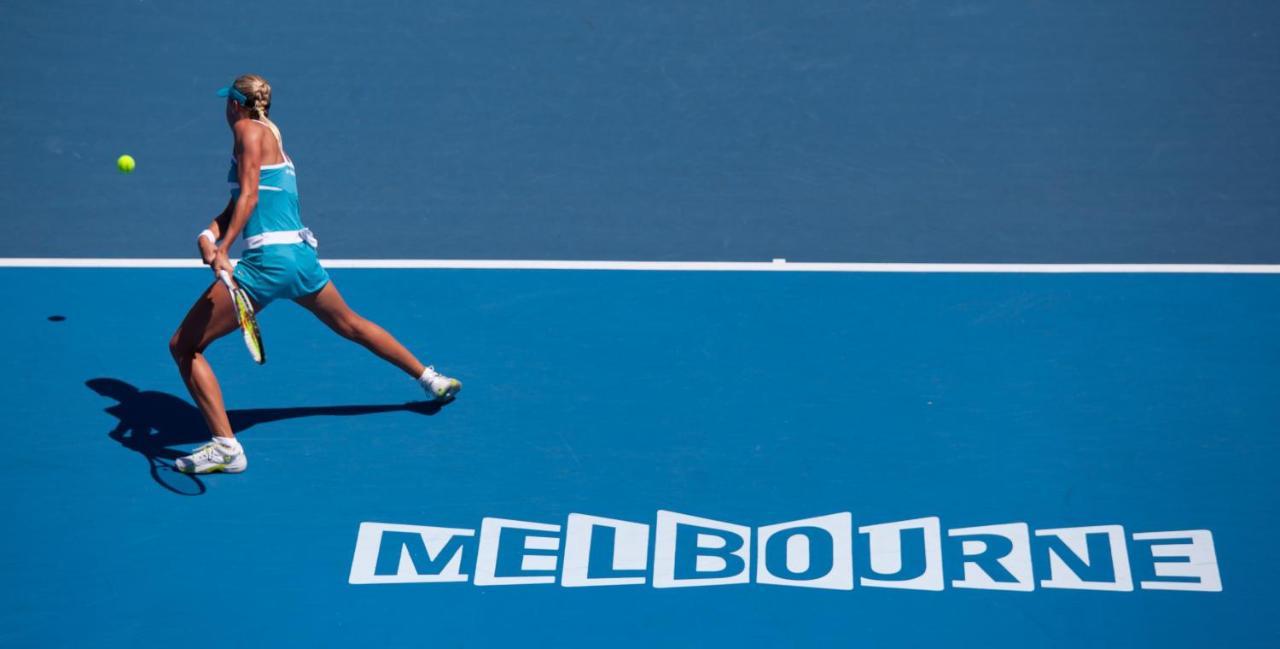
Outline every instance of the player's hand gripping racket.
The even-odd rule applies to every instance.
[[[260,331],[251,301],[243,289],[233,285],[229,274],[224,270],[219,270],[218,275],[231,294],[237,313],[238,321],[247,347],[252,358],[259,364],[265,363],[265,352]]]

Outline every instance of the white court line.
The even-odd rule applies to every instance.
[[[773,261],[769,262],[515,260],[383,259],[322,259],[324,267],[339,269],[457,269],[678,271],[831,272],[880,273],[1039,273],[1062,274],[1097,273],[1131,274],[1280,274],[1280,264],[1049,264],[1025,263],[842,263]],[[0,267],[53,268],[201,268],[199,259],[174,258],[0,258]]]

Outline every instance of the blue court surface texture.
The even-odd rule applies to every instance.
[[[1267,2],[1012,2],[375,2],[309,3],[22,2],[0,5],[0,195],[6,203],[0,246],[6,470],[0,473],[0,647],[448,646],[1276,647],[1280,360],[1280,6]],[[273,116],[297,165],[304,217],[349,304],[466,386],[453,403],[429,403],[413,381],[286,301],[260,313],[269,362],[255,366],[234,333],[207,351],[251,466],[241,475],[184,476],[172,464],[210,434],[168,355],[167,339],[212,276],[194,260],[194,236],[223,205],[230,138],[215,90],[245,71],[273,83]],[[130,176],[114,170],[122,152],[139,160]],[[639,582],[573,587],[580,577]],[[672,262],[600,270],[610,262]]]

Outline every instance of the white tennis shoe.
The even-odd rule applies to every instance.
[[[435,372],[433,366],[428,366],[424,372],[424,377],[419,381],[424,389],[433,399],[441,401],[452,399],[461,389],[463,384],[458,380]]]
[[[243,472],[247,467],[247,460],[246,455],[243,451],[232,453],[213,440],[195,450],[191,455],[179,458],[175,462],[176,468],[183,473],[194,474],[205,474],[217,472],[234,473]]]

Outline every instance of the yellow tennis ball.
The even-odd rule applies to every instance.
[[[120,156],[117,161],[117,168],[123,173],[131,173],[135,168],[136,164],[134,158],[127,154]]]

